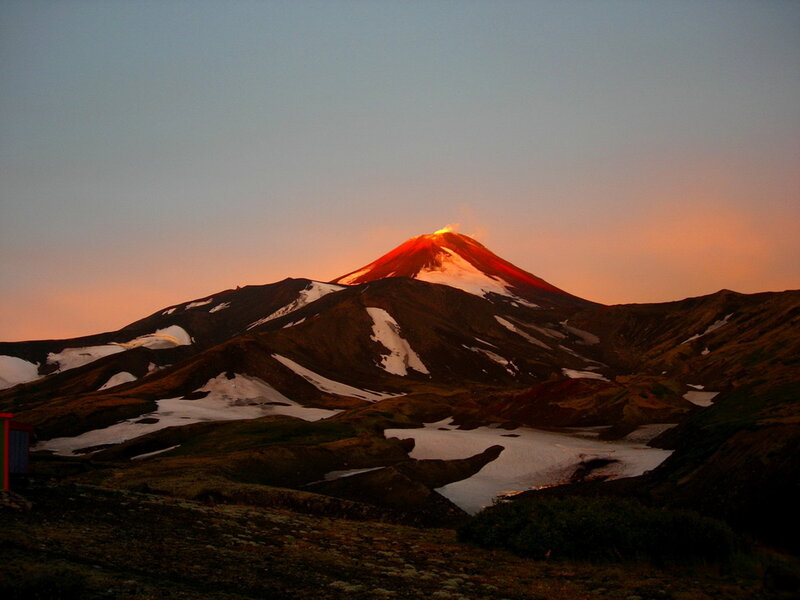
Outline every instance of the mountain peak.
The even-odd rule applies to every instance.
[[[484,297],[502,296],[528,304],[543,307],[586,305],[592,303],[572,295],[503,259],[469,236],[452,231],[449,226],[431,233],[411,238],[376,260],[357,270],[334,279],[332,283],[355,285],[391,277],[408,277],[428,282],[447,285]]]

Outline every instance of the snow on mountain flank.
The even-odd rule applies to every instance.
[[[141,346],[156,350],[170,348],[182,345],[190,345],[193,341],[190,335],[182,327],[173,325],[139,337],[127,342],[115,342],[108,344],[96,346],[65,348],[59,352],[48,354],[47,360],[48,364],[58,364],[58,371],[61,372],[82,366],[109,355],[122,352],[128,349]]]
[[[541,347],[545,349],[550,350],[549,346],[517,327],[505,319],[495,315],[495,318],[500,325],[522,337],[528,342]]]
[[[334,283],[356,285],[390,277],[407,277],[431,283],[444,285],[492,300],[507,298],[511,306],[525,306],[536,308],[546,305],[551,307],[563,304],[589,304],[583,300],[569,294],[538,277],[519,268],[498,256],[470,237],[449,231],[438,231],[432,234],[425,234],[408,240],[364,267],[334,279]]]
[[[720,392],[698,391],[688,391],[683,396],[684,399],[698,406],[705,407],[711,406],[713,404],[713,400]]]
[[[339,382],[329,379],[310,370],[300,365],[294,361],[278,354],[273,354],[272,357],[301,377],[305,379],[320,391],[337,395],[350,397],[354,397],[370,401],[375,401],[396,396],[398,394],[384,393],[361,389]]]
[[[185,309],[189,309],[201,307],[209,304],[213,302],[213,298],[207,298],[209,299],[192,302],[186,305]]]
[[[165,453],[175,449],[181,446],[181,444],[177,444],[169,447],[150,452],[145,453],[131,457],[130,461],[131,460],[141,460],[147,458]]]
[[[463,346],[466,348],[474,352],[484,355],[491,360],[503,366],[508,373],[515,376],[517,375],[516,366],[507,359],[491,351],[478,347],[473,347]]]
[[[106,444],[117,444],[171,426],[180,426],[203,421],[215,421],[253,419],[269,415],[287,415],[310,421],[316,421],[333,415],[341,411],[305,407],[284,396],[267,383],[255,377],[237,374],[230,380],[224,374],[220,374],[195,392],[209,392],[205,397],[198,399],[170,398],[157,401],[158,410],[125,420],[105,428],[90,431],[74,437],[65,437],[42,441],[36,446],[36,450],[50,450],[57,454],[66,456],[80,454],[79,450]]]
[[[38,369],[39,365],[14,356],[0,355],[0,389],[5,389],[21,383],[26,383],[39,378]]]
[[[161,349],[184,345],[191,345],[193,340],[186,330],[176,324],[162,329],[156,330],[154,333],[140,336],[128,342],[118,343],[116,344],[126,348],[130,348],[143,346],[152,349]]]
[[[109,355],[124,352],[125,348],[119,345],[110,345],[93,346],[73,348],[65,348],[61,351],[57,353],[49,353],[47,359],[47,364],[58,364],[58,371],[62,372],[82,366]]]
[[[599,337],[591,333],[572,326],[568,325],[568,320],[563,321],[559,324],[567,331],[580,338],[584,344],[590,345],[594,345],[599,343],[600,341]]]
[[[439,267],[431,267],[418,273],[415,278],[422,281],[450,286],[481,297],[488,297],[490,293],[509,297],[530,307],[537,308],[538,306],[514,295],[501,279],[485,274],[459,255],[454,250],[442,246],[441,261]]]
[[[230,302],[226,302],[218,304],[209,310],[209,313],[215,313],[222,310],[226,309],[230,307]]]
[[[381,364],[383,369],[390,373],[403,376],[408,375],[408,368],[423,374],[429,374],[428,370],[408,342],[400,334],[400,327],[390,314],[383,309],[375,307],[367,307],[366,310],[373,321],[373,334],[370,339],[381,344],[390,352],[386,355],[381,354]]]
[[[337,292],[346,288],[344,286],[314,281],[311,281],[305,289],[301,290],[298,296],[295,300],[274,312],[268,316],[254,322],[247,327],[248,330],[254,328],[274,319],[284,316],[301,308],[319,299],[328,294]]]
[[[137,380],[137,377],[132,374],[128,372],[120,372],[110,377],[108,381],[99,388],[99,390],[103,390],[112,388],[125,383],[131,382]]]
[[[712,324],[706,328],[706,330],[699,334],[694,335],[681,342],[682,345],[688,343],[715,331],[728,323],[730,319],[735,313],[730,313],[723,318],[716,321]]]
[[[608,379],[601,374],[589,371],[585,371],[563,368],[562,369],[563,374],[570,378],[575,379],[595,379],[599,380],[608,381]]]
[[[595,457],[610,458],[620,461],[607,466],[601,472],[613,477],[631,477],[654,468],[670,455],[671,451],[644,447],[640,441],[621,440],[614,442],[594,440],[563,433],[524,428],[518,428],[511,431],[489,427],[481,427],[466,431],[448,427],[451,418],[435,423],[425,424],[424,428],[410,429],[385,429],[386,438],[415,439],[415,445],[409,456],[415,459],[461,459],[477,454],[494,445],[505,447],[500,456],[471,477],[442,487],[436,490],[469,513],[473,513],[490,504],[495,497],[504,492],[527,490],[534,487],[566,482],[582,460]]]

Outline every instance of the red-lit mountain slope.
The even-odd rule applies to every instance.
[[[570,294],[501,258],[484,246],[466,235],[445,231],[420,236],[410,239],[373,262],[358,270],[334,279],[332,283],[354,285],[391,277],[408,277],[423,281],[451,286],[488,299],[503,297],[544,308],[585,306],[595,304]]]

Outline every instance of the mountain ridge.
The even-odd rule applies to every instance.
[[[699,485],[673,490],[672,471],[689,472],[709,460],[725,469],[706,469],[708,485],[722,484],[741,459],[712,445],[697,453],[698,427],[711,427],[714,444],[745,433],[726,424],[705,425],[702,415],[729,414],[726,407],[748,397],[749,413],[790,426],[797,404],[788,399],[775,408],[772,397],[786,398],[785,388],[798,380],[800,292],[741,294],[728,291],[666,303],[605,306],[531,283],[528,272],[494,270],[478,259],[491,251],[464,236],[446,232],[413,238],[410,249],[395,252],[396,263],[384,257],[330,283],[290,278],[271,284],[231,289],[169,306],[116,331],[73,339],[0,343],[0,354],[29,364],[36,377],[0,391],[0,408],[35,426],[41,439],[35,461],[51,452],[85,462],[89,480],[111,486],[142,485],[171,494],[190,494],[184,475],[248,485],[281,485],[298,491],[335,473],[368,470],[342,482],[315,485],[319,491],[357,499],[400,512],[459,520],[449,489],[471,484],[530,444],[553,438],[567,450],[549,471],[544,483],[565,483],[586,476],[586,444],[604,459],[589,478],[602,479],[643,472],[636,454],[648,451],[645,442],[676,423],[688,423],[654,441],[675,450],[675,458],[657,468],[660,498],[680,498],[680,503],[713,513],[714,507],[697,499],[708,489]],[[419,277],[420,273],[452,275],[464,262],[480,281],[471,290]],[[438,437],[466,444],[461,455],[437,454],[424,440]],[[432,469],[463,478],[434,491]],[[454,260],[456,243],[466,244],[481,256]],[[783,493],[776,469],[764,470],[776,481],[761,488]],[[741,492],[750,498],[757,487],[739,477]],[[402,442],[384,439],[387,430],[404,432]],[[477,473],[463,471],[465,465],[487,465]],[[392,498],[387,481],[405,491]],[[556,457],[536,445],[542,461]],[[755,437],[747,443],[759,448],[767,437]],[[766,427],[758,420],[741,426]],[[201,493],[225,494],[223,487]],[[562,428],[583,427],[580,435]],[[485,454],[492,445],[502,450]]]
[[[469,236],[449,231],[443,231],[411,238],[365,266],[334,279],[330,282],[349,285],[365,283],[389,277],[406,277],[453,286],[473,294],[488,297],[506,296],[514,300],[531,302],[537,306],[553,307],[562,306],[593,305],[597,303],[579,298],[522,269],[503,259]]]

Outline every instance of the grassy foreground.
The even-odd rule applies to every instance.
[[[777,597],[765,589],[763,573],[756,567],[671,567],[659,569],[644,563],[599,566],[580,562],[542,561],[520,558],[504,550],[486,550],[457,542],[455,530],[414,528],[382,523],[336,520],[271,509],[221,505],[211,506],[173,498],[50,481],[32,484],[23,494],[33,503],[30,510],[2,509],[0,533],[0,596],[7,600],[45,598],[52,600],[107,598],[131,600],[170,599],[378,599],[385,598],[573,600],[603,598],[627,600],[739,600]]]

